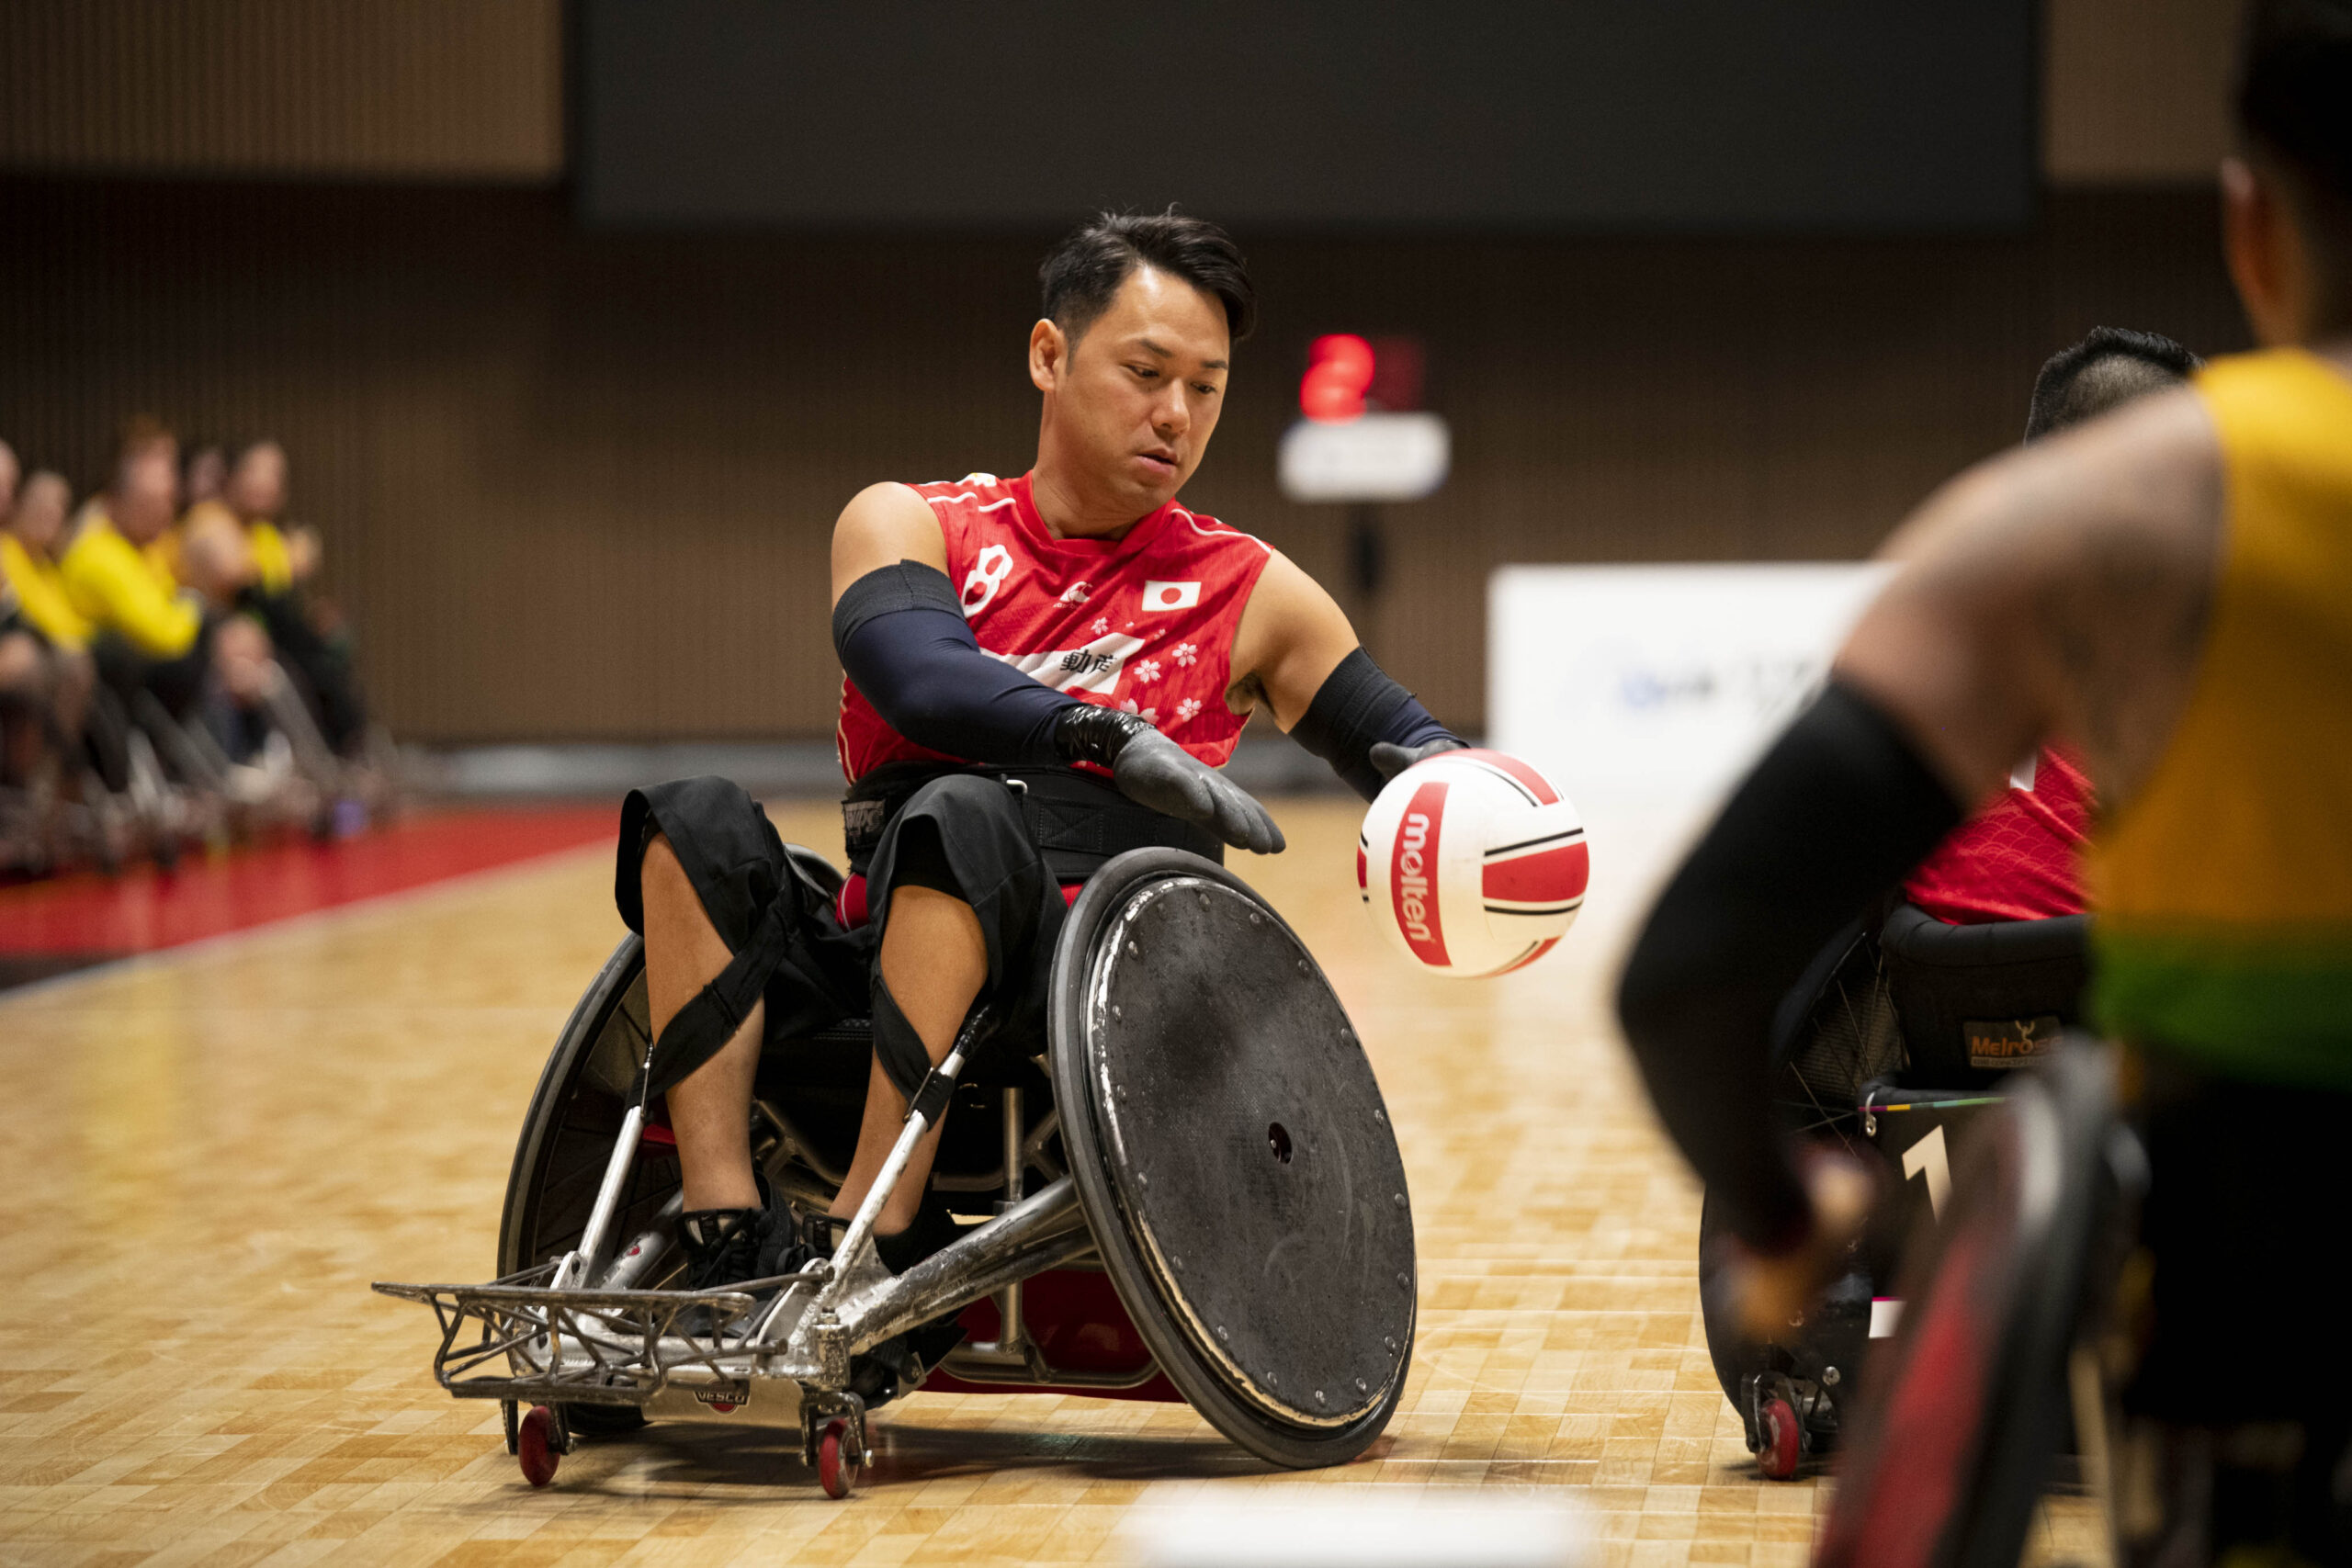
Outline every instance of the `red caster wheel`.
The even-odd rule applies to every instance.
[[[837,1500],[846,1498],[853,1490],[858,1456],[852,1448],[849,1424],[845,1419],[836,1418],[828,1423],[820,1434],[818,1444],[818,1469],[820,1484],[827,1496]]]
[[[1762,1443],[1757,1454],[1760,1472],[1770,1480],[1789,1480],[1797,1471],[1800,1454],[1800,1427],[1796,1416],[1786,1400],[1775,1397],[1765,1402],[1759,1413],[1758,1427]]]
[[[545,1405],[535,1405],[522,1416],[518,1427],[516,1450],[524,1477],[535,1489],[549,1485],[555,1476],[560,1458],[552,1414]]]

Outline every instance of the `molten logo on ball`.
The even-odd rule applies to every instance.
[[[1403,827],[1396,836],[1392,884],[1396,915],[1410,951],[1426,964],[1443,968],[1448,963],[1442,923],[1430,876],[1441,847],[1441,822],[1448,784],[1432,781],[1418,787],[1405,814]]]
[[[1496,975],[1526,965],[1554,947],[1581,909],[1590,870],[1584,831],[1575,808],[1542,773],[1518,758],[1485,750],[1462,750],[1433,756],[1391,781],[1367,814],[1356,860],[1360,888],[1377,922],[1411,959],[1433,973],[1465,978]]]

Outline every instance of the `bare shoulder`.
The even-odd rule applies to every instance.
[[[945,570],[944,538],[930,505],[908,485],[887,482],[868,486],[852,499],[836,522],[831,541],[831,591],[836,601],[852,582],[872,571],[902,560],[913,560]]]
[[[2125,799],[2161,752],[2196,673],[2220,558],[2222,508],[2219,439],[2200,400],[2186,389],[2148,398],[2106,419],[1981,464],[1937,493],[1890,540],[1883,554],[1902,570],[1858,626],[1838,666],[1895,711],[1963,796],[1991,790],[2016,758],[2046,739],[2063,739],[2081,750],[2105,799]]]

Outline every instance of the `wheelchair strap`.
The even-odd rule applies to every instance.
[[[639,1103],[649,1102],[704,1065],[732,1039],[777,972],[797,967],[787,961],[796,931],[790,915],[797,897],[797,883],[787,882],[763,912],[749,941],[735,953],[727,966],[680,1010],[650,1047],[640,1075]]]
[[[853,873],[864,874],[887,826],[922,786],[949,773],[970,773],[997,781],[1014,793],[1027,833],[1057,876],[1082,878],[1105,861],[1130,849],[1177,847],[1222,865],[1225,845],[1205,829],[1158,812],[1121,795],[1106,778],[1069,768],[969,767],[925,762],[888,763],[853,784],[842,798],[845,848]]]

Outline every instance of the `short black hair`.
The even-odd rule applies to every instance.
[[[2352,0],[2253,0],[2246,13],[2234,99],[2237,126],[2251,148],[2291,168],[2314,197],[2340,209],[2352,208]]]
[[[2080,342],[2053,354],[2041,367],[2033,389],[2025,437],[2029,442],[2092,419],[2136,398],[2183,382],[2203,364],[2200,358],[2182,344],[2162,334],[2098,325]]]
[[[1225,229],[1208,220],[1179,213],[1173,207],[1163,212],[1145,215],[1101,213],[1063,239],[1049,252],[1040,267],[1044,315],[1057,323],[1074,344],[1108,306],[1121,286],[1138,266],[1148,265],[1184,280],[1222,302],[1231,339],[1237,344],[1249,336],[1256,324],[1256,297],[1241,253]]]

